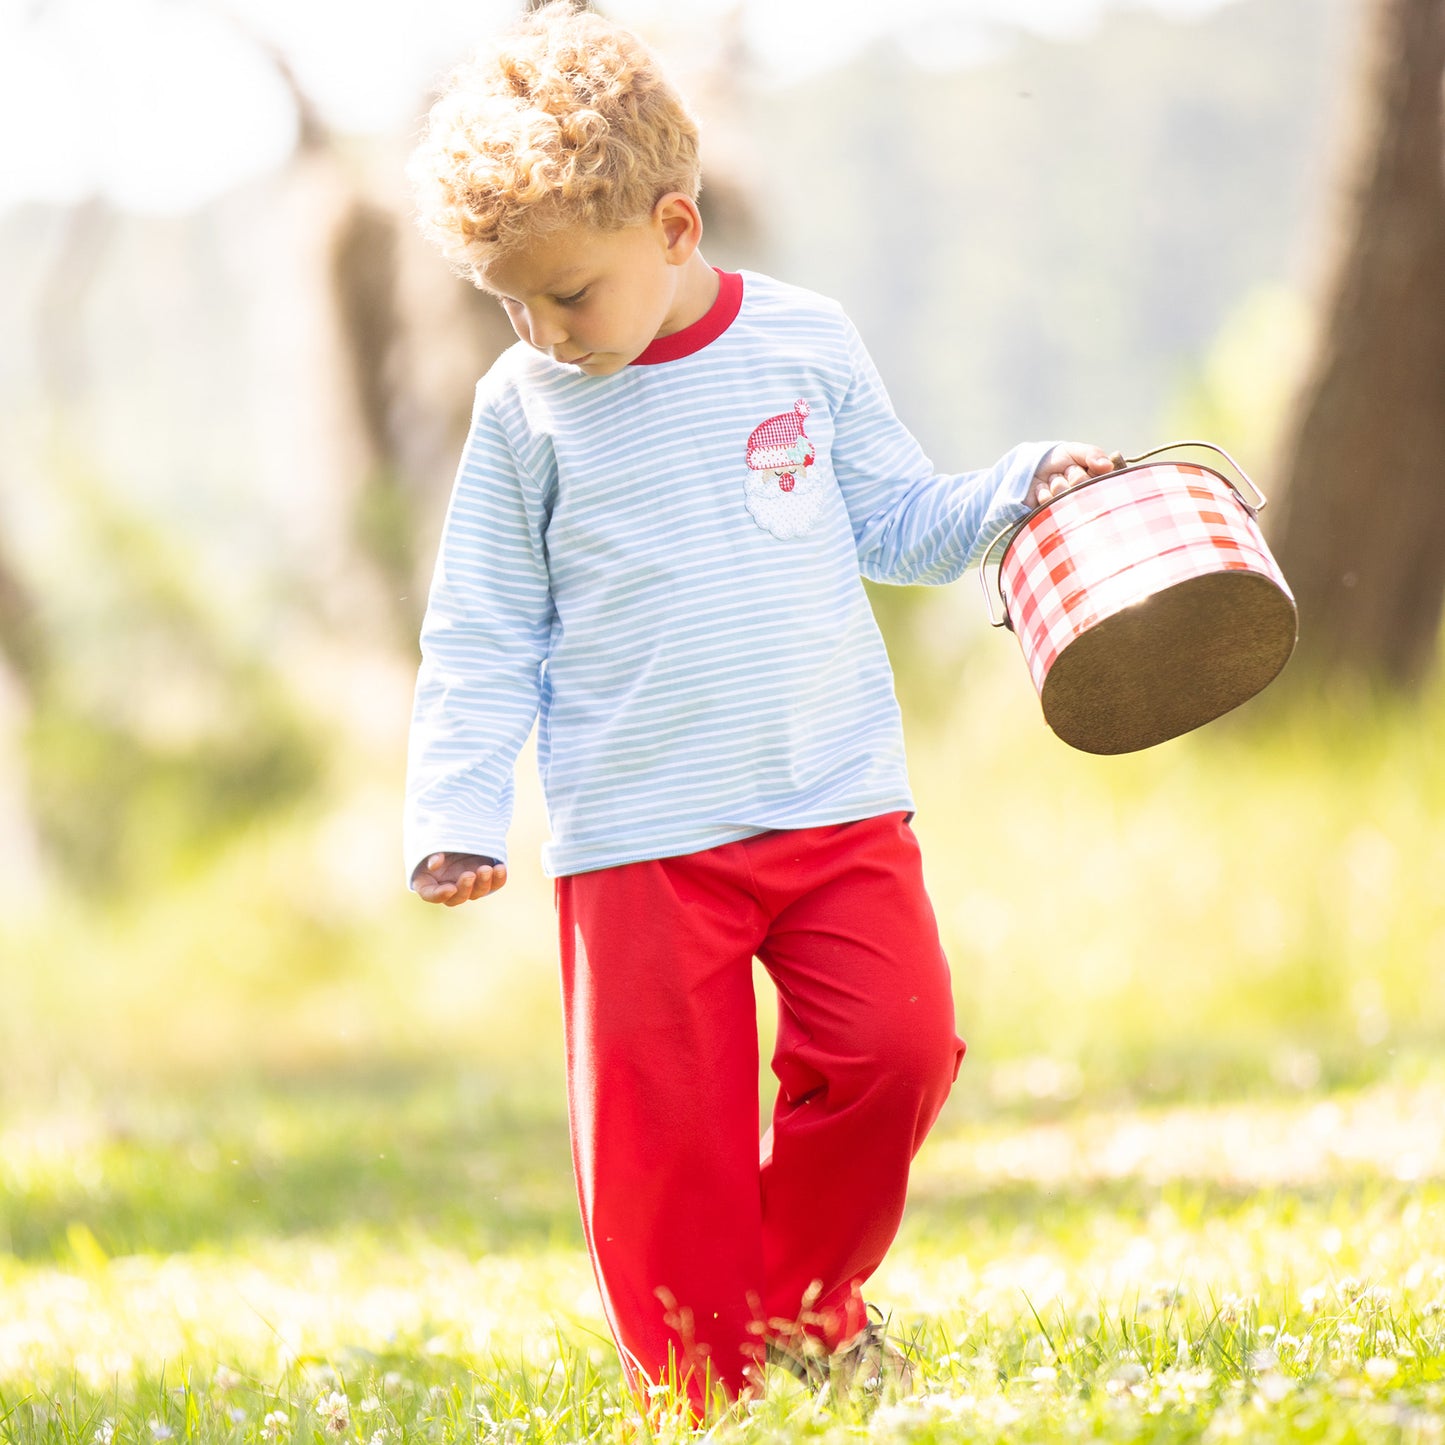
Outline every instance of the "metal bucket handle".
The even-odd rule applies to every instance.
[[[990,544],[979,565],[979,575],[991,626],[1013,628],[999,579],[1003,554],[1018,532],[1055,501],[1107,478],[1114,478],[1149,458],[1181,448],[1205,448],[1224,458],[1255,495],[1256,500],[1252,503],[1231,479],[1209,469],[1230,487],[1251,517],[1255,517],[1267,504],[1267,497],[1232,456],[1216,444],[1199,440],[1183,440],[1163,445],[1128,458],[1120,452],[1111,453],[1112,469],[1108,472],[1090,476],[1050,498],[1002,533]],[[1000,555],[994,567],[994,586],[991,590],[988,583],[988,568],[996,550]],[[1002,608],[1002,617],[998,615],[994,603],[995,592]]]

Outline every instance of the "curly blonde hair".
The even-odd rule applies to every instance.
[[[479,269],[494,256],[544,232],[579,222],[613,230],[647,218],[659,197],[676,190],[696,199],[700,186],[698,126],[644,44],[631,33],[564,0],[553,0],[478,52],[450,76],[433,108],[409,168],[418,195],[418,223],[458,271],[476,282]]]

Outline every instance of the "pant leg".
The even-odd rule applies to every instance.
[[[758,1160],[758,1048],[751,960],[766,923],[747,883],[746,859],[736,845],[686,857],[641,863],[559,879],[558,888],[570,1116],[576,1177],[586,1238],[608,1319],[633,1388],[670,1378],[684,1383],[700,1406],[709,1383],[736,1394],[760,1348],[759,1318],[763,1275]]]
[[[950,1091],[965,1049],[955,1032],[951,982],[931,905],[924,890],[919,848],[903,814],[843,826],[748,840],[760,896],[775,918],[758,953],[779,989],[779,1031],[773,1066],[781,1087],[762,1153],[763,1238],[766,1310],[769,1320],[800,1320],[833,1347],[864,1324],[860,1287],[882,1260],[901,1222],[910,1164]]]

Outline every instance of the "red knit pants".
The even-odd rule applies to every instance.
[[[697,854],[637,863],[557,880],[573,1155],[585,1233],[609,1322],[634,1389],[671,1377],[700,1402],[710,1385],[733,1395],[746,1386],[765,1339],[800,1323],[833,1347],[864,1324],[860,1287],[882,1259],[900,1223],[910,1162],[941,1108],[961,1061],[948,970],[923,884],[918,847],[904,814],[847,824],[766,833]],[[756,955],[778,988],[779,1027],[772,1065],[781,1089],[758,1154],[758,1048],[752,967]]]

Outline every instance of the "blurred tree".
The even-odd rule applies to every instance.
[[[34,603],[28,588],[0,548],[0,908],[12,913],[37,895],[40,876],[40,853],[21,742],[29,721],[36,682],[42,670],[45,653],[43,639],[34,622]]]
[[[279,354],[290,354],[294,373],[276,380],[285,391],[301,388],[306,419],[290,463],[304,477],[308,571],[302,584],[324,622],[349,637],[408,652],[414,644],[424,572],[430,565],[430,527],[465,433],[471,402],[470,385],[513,338],[503,314],[480,293],[438,263],[411,225],[390,166],[379,186],[367,178],[377,159],[332,131],[281,49],[230,9],[226,12],[237,28],[270,62],[292,101],[297,119],[297,145],[277,184],[280,262],[290,271],[290,303],[276,314],[291,334],[269,341]]]
[[[1275,540],[1279,560],[1297,595],[1301,616],[1300,658],[1307,673],[1375,678],[1404,690],[1418,688],[1436,661],[1445,592],[1445,144],[1445,4],[1440,0],[1367,0],[1363,103],[1339,252],[1334,264],[1317,349],[1285,441],[1280,472],[1286,485]]]
[[[0,666],[6,666],[27,695],[33,693],[44,655],[44,640],[35,622],[35,606],[28,585],[24,582],[5,551],[0,547]]]
[[[279,354],[290,352],[298,373],[285,384],[302,387],[297,451],[289,461],[305,479],[306,536],[304,590],[327,624],[354,629],[355,636],[382,641],[393,618],[390,556],[409,550],[405,532],[365,524],[371,509],[402,517],[404,509],[385,505],[397,474],[390,442],[391,387],[396,339],[396,218],[369,199],[358,170],[322,116],[281,48],[233,14],[237,27],[269,61],[294,106],[297,130],[295,149],[277,183],[281,227],[277,236],[297,305],[276,316],[277,333],[264,339]],[[379,559],[371,544],[385,537],[388,556]]]

